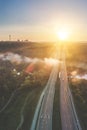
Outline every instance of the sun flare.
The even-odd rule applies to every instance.
[[[54,65],[58,64],[59,61],[57,59],[51,58],[45,58],[45,63],[49,65]]]
[[[57,32],[57,37],[61,40],[66,40],[68,38],[69,34],[68,30],[62,29],[61,30]]]

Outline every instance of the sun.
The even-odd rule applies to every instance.
[[[57,37],[61,40],[66,40],[68,38],[69,34],[68,30],[62,29],[57,32]]]

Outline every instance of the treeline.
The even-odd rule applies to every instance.
[[[87,80],[76,79],[78,80],[74,79],[76,80],[72,80],[68,83],[70,83],[70,87],[74,98],[74,102],[76,107],[77,113],[80,120],[80,122],[82,126],[83,130],[86,130],[87,128]]]
[[[34,58],[33,57],[41,58],[50,57],[54,57],[55,48],[55,44],[51,43],[42,43],[28,42],[18,42],[20,41],[16,42],[7,41],[9,42],[2,41],[4,42],[0,42],[0,51],[1,53],[5,52],[9,52],[7,51],[16,53],[26,56]]]

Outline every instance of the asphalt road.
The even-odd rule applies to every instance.
[[[53,103],[55,91],[55,86],[57,78],[58,72],[58,64],[55,64],[54,66],[48,82],[47,85],[47,89],[44,95],[43,101],[41,107],[39,114],[37,125],[36,130],[52,130],[52,119],[53,107]]]
[[[60,77],[60,110],[61,118],[62,130],[82,130],[78,119],[74,104],[72,95],[68,85],[67,75],[65,59],[65,54],[63,49],[60,56],[60,54],[59,52],[59,55],[55,55],[55,57],[61,56],[60,57],[62,61],[61,64],[61,65],[59,77]],[[40,101],[38,106],[37,109],[39,114],[35,113],[37,114],[36,118],[37,122],[35,120],[36,124],[37,125],[33,125],[37,127],[35,130],[48,130],[52,130],[52,117],[53,109],[53,105],[55,90],[55,86],[57,78],[58,72],[58,64],[55,64],[52,71],[50,75],[50,77],[44,91],[43,92],[40,99],[42,100]],[[33,128],[31,130],[34,130],[35,127],[31,127]]]
[[[68,84],[67,75],[65,60],[65,54],[66,53],[62,52],[62,60],[61,64],[60,77],[60,106],[61,116],[62,130],[82,130],[77,116],[73,101],[72,95],[69,88]]]

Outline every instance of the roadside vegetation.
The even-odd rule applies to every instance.
[[[34,115],[35,109],[41,93],[46,84],[50,74],[52,67],[53,66],[46,65],[40,62],[39,62],[32,64],[25,62],[27,63],[12,62],[8,60],[4,59],[2,61],[0,56],[0,130],[29,130],[31,125],[32,120]],[[75,105],[77,113],[81,123],[83,130],[87,130],[87,122],[86,124],[87,118],[87,80],[81,79],[77,79],[71,78],[71,76],[72,72],[76,72],[76,74],[82,75],[87,74],[87,47],[86,43],[81,43],[73,44],[71,43],[66,46],[66,62],[69,81],[71,91],[73,95]],[[43,44],[39,43],[23,42],[0,42],[0,54],[10,52],[31,58],[38,58],[43,59],[46,57],[54,57],[55,55],[55,46],[52,42],[52,44],[47,43]],[[60,103],[59,105],[60,100],[59,89],[59,77],[56,84],[55,97],[54,95],[53,116],[53,130],[57,130],[57,129],[61,130],[60,108]]]
[[[15,66],[15,73],[13,67],[11,63],[8,64],[8,70],[7,67],[7,61],[4,61],[3,66],[3,68],[1,68],[0,73],[2,73],[2,75],[0,77],[0,83],[1,81],[0,88],[0,129],[3,130],[16,130],[18,126],[19,129],[17,130],[22,130],[26,129],[27,130],[30,128],[34,113],[35,109],[41,93],[47,82],[50,74],[51,68],[47,70],[48,69],[44,67],[44,63],[39,69],[37,64],[34,72],[30,73],[26,73],[23,68],[25,68],[25,64],[24,66],[20,65]],[[17,66],[21,66],[22,68],[21,70],[20,67]],[[9,99],[11,99],[10,101],[9,103]],[[13,95],[13,96],[10,95],[14,94]],[[20,69],[20,74],[19,72]],[[9,66],[10,65],[12,66]],[[4,107],[5,106],[7,107]]]
[[[43,63],[45,62],[40,62],[45,58],[54,57],[55,45],[54,47],[53,43],[44,43],[24,42],[7,42],[3,41],[1,42],[0,43],[0,130],[28,130],[30,129],[34,114],[39,98],[47,82],[52,68],[53,67],[48,64]],[[31,60],[31,63],[26,62],[24,61]],[[36,60],[39,59],[38,61]],[[28,58],[29,56],[29,60]]]
[[[77,79],[78,80],[74,79],[68,83],[70,83],[70,85],[71,91],[73,95],[75,105],[78,116],[80,120],[81,125],[83,129],[84,130],[86,130],[87,128],[87,80],[83,80],[79,79],[81,80]]]
[[[68,45],[67,46],[66,52],[67,56],[66,58],[67,68],[68,76],[69,80],[69,84],[71,91],[73,95],[75,105],[78,116],[83,130],[86,130],[87,128],[87,80],[83,78],[82,80],[81,76],[83,76],[87,74],[87,64],[86,66],[87,62],[87,44],[85,43],[80,43],[74,44],[76,43]],[[81,78],[75,78],[75,76],[79,76]]]

